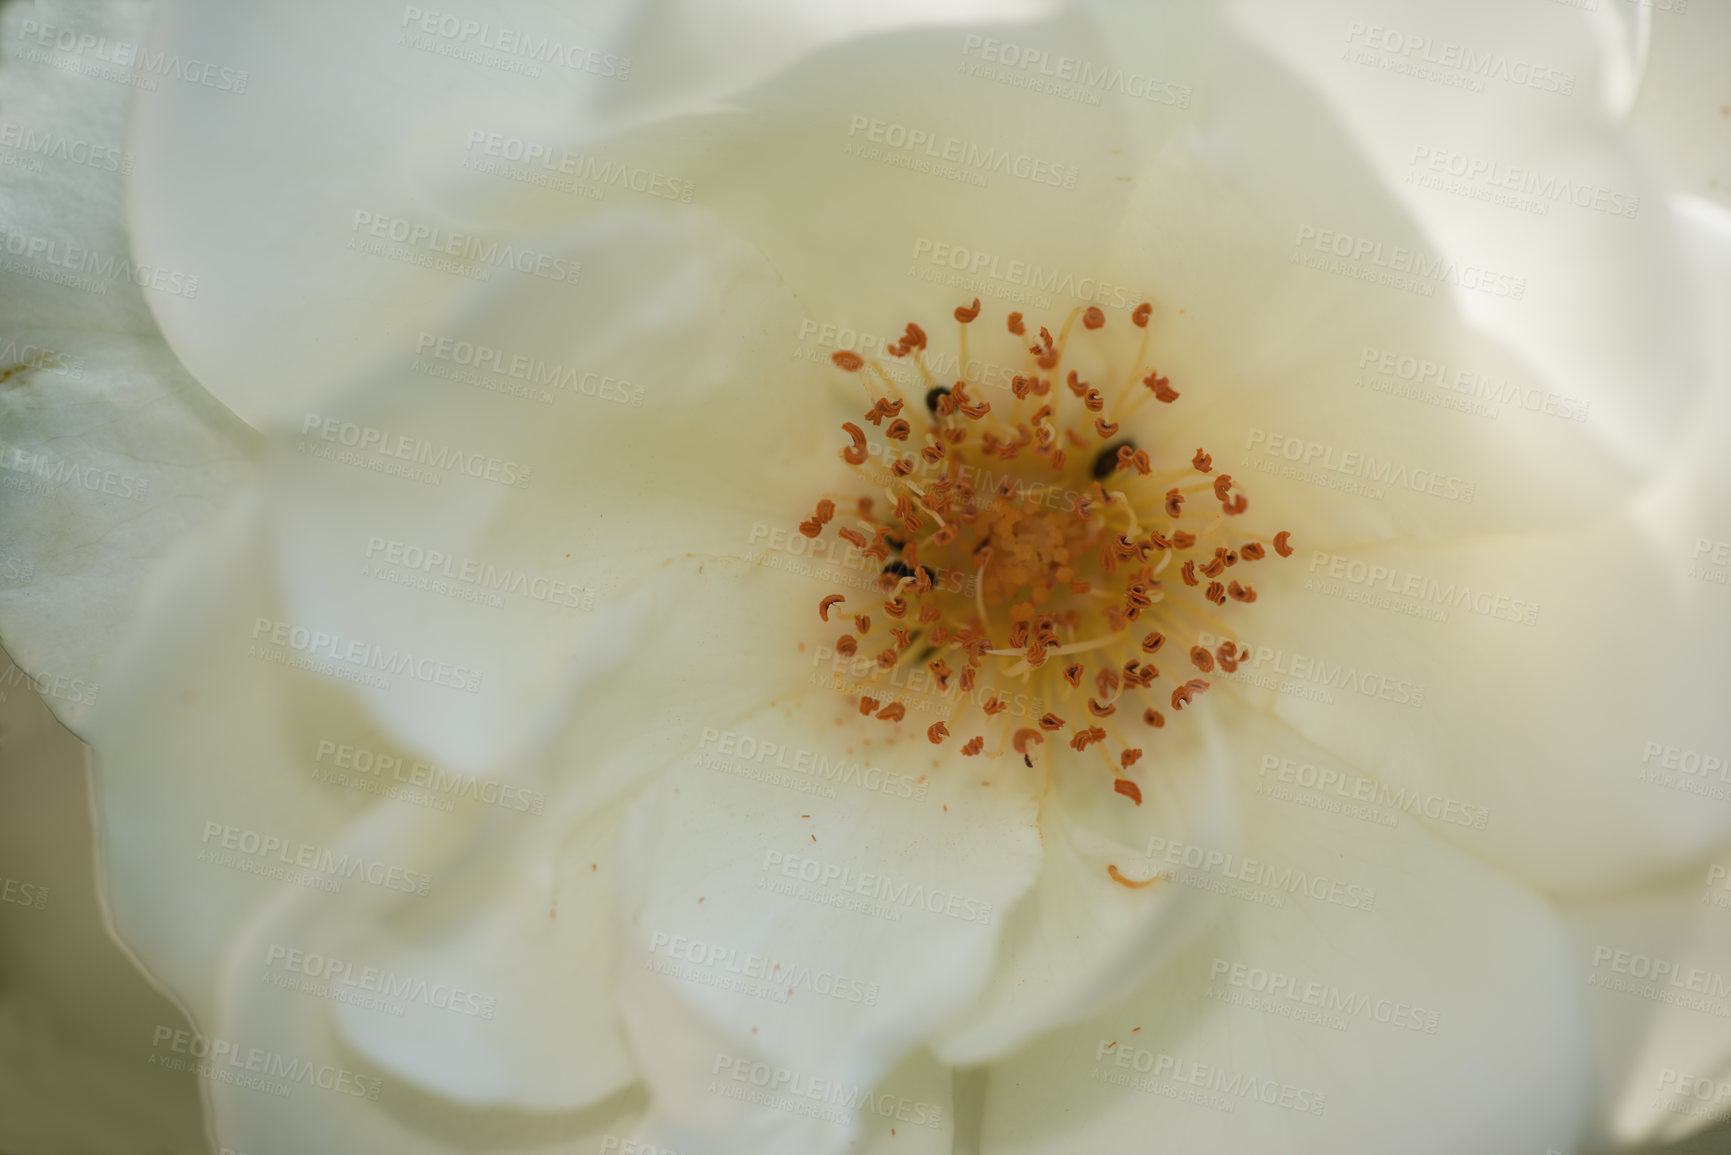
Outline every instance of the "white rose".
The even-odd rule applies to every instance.
[[[1724,767],[1722,522],[1724,211],[1675,194],[1623,129],[1648,28],[1573,13],[1061,12],[992,25],[970,11],[862,23],[593,12],[582,18],[299,8],[261,15],[190,3],[161,11],[141,57],[174,73],[134,87],[132,245],[138,264],[198,278],[199,292],[146,292],[179,361],[268,440],[259,475],[154,570],[122,646],[68,624],[41,636],[103,657],[103,696],[88,722],[113,926],[194,1022],[151,1052],[203,1066],[214,1136],[230,1149],[846,1150],[1540,1150],[1685,1133],[1717,1117],[1727,976],[1713,965],[1729,817],[1710,777]],[[837,459],[843,421],[893,460],[899,414],[910,459],[929,430],[969,429],[972,468],[1005,459],[1023,521],[991,540],[1006,555],[1043,558],[1072,524],[1087,548],[1043,603],[1007,567],[917,529],[942,593],[901,592],[953,640],[873,680],[846,667],[837,634],[879,653],[894,614],[842,544],[862,477]],[[1009,378],[1043,371],[1066,459],[981,456],[979,430],[1045,448]],[[1165,479],[1109,469],[1093,521],[1072,515],[1077,470],[1127,436]],[[977,608],[992,639],[972,701],[932,714]],[[923,412],[925,361],[997,416]],[[1062,614],[1048,665],[1007,624],[1020,603]],[[1118,533],[1157,568],[1141,582],[1094,558]],[[1150,697],[1125,685],[1124,655],[1162,667]],[[1058,373],[1101,384],[1100,427]],[[875,513],[938,491],[881,483]],[[1237,548],[1232,574],[1177,575]],[[1149,599],[1135,633],[1105,612]],[[1182,714],[1173,687],[1206,674]]]

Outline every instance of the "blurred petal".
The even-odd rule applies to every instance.
[[[997,950],[1003,913],[1032,883],[1039,864],[1038,776],[1009,759],[975,767],[934,755],[920,734],[868,736],[858,711],[840,695],[814,689],[750,715],[715,716],[698,753],[669,770],[633,807],[623,836],[621,887],[628,929],[622,988],[627,1030],[660,1114],[681,1134],[713,1134],[717,1150],[841,1151],[850,1142],[853,1092],[873,1086],[942,1019],[981,990]],[[788,1111],[724,1077],[758,1064],[788,1072],[789,1092],[844,1105],[816,1116]]]
[[[1567,959],[1556,919],[1542,903],[1409,821],[1393,827],[1244,792],[1242,853],[1205,868],[1214,878],[1237,885],[1219,926],[1123,1002],[1085,1023],[1059,1032],[991,1067],[982,1152],[989,1154],[1142,1149],[1355,1155],[1394,1150],[1451,1155],[1464,1151],[1571,1149],[1584,1099],[1579,1012],[1567,983]],[[1304,744],[1266,722],[1254,734],[1281,755],[1310,757]],[[1232,769],[1248,787],[1255,768],[1242,762]]]

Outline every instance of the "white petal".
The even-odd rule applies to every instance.
[[[809,691],[751,715],[714,716],[698,751],[659,779],[632,809],[622,846],[622,894],[628,929],[622,989],[629,1035],[659,1111],[686,1133],[711,1132],[731,1151],[773,1138],[777,1150],[838,1151],[847,1145],[851,1128],[828,1117],[803,1117],[729,1093],[729,1073],[759,1063],[784,1070],[808,1096],[870,1088],[944,1018],[979,992],[993,963],[1005,909],[1031,885],[1041,856],[1035,818],[1040,781],[1013,758],[969,761],[927,746],[924,736],[860,716],[850,700],[828,691]]]
[[[585,269],[583,283],[511,286],[447,320],[431,320],[368,391],[277,441],[271,477],[273,531],[290,621],[338,640],[319,656],[336,657],[351,643],[445,663],[451,677],[396,676],[387,689],[362,683],[357,691],[402,738],[456,767],[488,774],[515,763],[558,731],[585,662],[623,659],[622,634],[604,631],[595,607],[649,595],[666,566],[694,555],[744,556],[809,513],[843,434],[818,429],[838,372],[790,362],[785,343],[798,317],[786,292],[750,251],[695,213],[661,218],[622,211],[585,222],[561,253]],[[511,373],[475,365],[478,347],[492,351],[494,363]],[[813,477],[809,492],[787,480]],[[527,398],[492,390],[528,388]]]
[[[857,1108],[861,1121],[859,1134],[850,1150],[869,1155],[951,1155],[956,1128],[950,1071],[925,1050],[915,1051],[871,1088],[828,1088],[804,1080],[788,1069],[737,1063],[715,1073],[706,1089],[711,1093],[744,1097],[759,1096],[771,1105],[752,1120],[748,1134],[687,1128],[663,1114],[653,1112],[634,1136],[649,1151],[702,1152],[706,1155],[805,1155],[813,1149],[799,1116],[815,1114],[839,1118]],[[690,1019],[668,1025],[685,1043],[692,1042]],[[754,1076],[776,1086],[776,1091],[754,1085]]]
[[[1525,6],[1517,13],[1495,3],[1463,4],[1423,13],[1398,4],[1332,4],[1304,9],[1248,2],[1237,9],[1241,26],[1281,63],[1304,78],[1345,126],[1386,189],[1410,213],[1430,250],[1460,263],[1463,274],[1449,292],[1463,316],[1522,356],[1544,388],[1592,403],[1588,432],[1629,465],[1649,470],[1662,465],[1687,417],[1709,319],[1689,306],[1684,241],[1662,208],[1667,185],[1621,122],[1630,86],[1629,53],[1601,28],[1605,20],[1567,5]],[[1313,222],[1360,239],[1393,243],[1370,221],[1335,212]],[[1467,268],[1491,270],[1499,276],[1488,285]]]
[[[1720,701],[1731,663],[1719,641],[1731,625],[1731,601],[1724,588],[1728,519],[1726,465],[1719,433],[1731,419],[1731,347],[1720,347],[1698,388],[1688,433],[1650,485],[1607,508],[1598,523],[1576,532],[1504,537],[1450,545],[1398,544],[1350,551],[1312,550],[1295,557],[1259,607],[1297,603],[1297,612],[1259,614],[1252,674],[1288,684],[1277,708],[1296,728],[1346,761],[1371,768],[1385,787],[1362,783],[1379,800],[1435,812],[1438,829],[1548,891],[1578,895],[1615,892],[1691,864],[1731,834],[1731,809],[1701,752],[1718,756],[1731,742]],[[1679,213],[1694,237],[1696,292],[1708,312],[1731,304],[1731,236],[1718,213]]]
[[[1109,866],[1135,882],[1166,870],[1165,856],[1192,846],[1226,849],[1236,840],[1224,770],[1233,763],[1232,718],[1239,707],[1228,698],[1215,694],[1202,711],[1185,715],[1173,731],[1143,731],[1147,753],[1131,777],[1142,787],[1142,804],[1130,804],[1088,758],[1062,758],[1040,812],[1043,862],[1035,888],[1012,909],[1006,923],[1004,948],[982,999],[948,1027],[934,1046],[942,1058],[956,1065],[977,1064],[1013,1050],[1034,1035],[1062,1026],[1123,998],[1216,914],[1217,901],[1208,889],[1162,882],[1143,890],[1114,881]]]
[[[82,733],[100,693],[107,650],[123,626],[141,573],[183,527],[198,520],[246,474],[246,456],[257,449],[245,427],[213,401],[179,366],[154,327],[145,298],[179,287],[131,266],[121,200],[124,171],[132,164],[124,134],[127,86],[65,65],[90,60],[55,48],[62,32],[93,44],[136,43],[144,33],[143,13],[137,6],[110,4],[74,9],[57,6],[9,10],[4,24],[11,46],[0,64],[0,105],[6,109],[0,147],[0,194],[7,206],[7,250],[0,286],[7,326],[0,348],[0,516],[7,529],[0,555],[0,632],[15,660],[39,680],[49,705],[65,723]]]
[[[1574,948],[1575,973],[1584,982],[1606,1132],[1620,1143],[1674,1143],[1726,1120],[1731,1107],[1731,1040],[1726,1025],[1731,1003],[1731,889],[1725,886],[1731,855],[1723,846],[1710,864],[1697,868],[1686,882],[1636,896],[1570,908],[1566,912]]]
[[[1652,4],[1646,65],[1629,122],[1659,152],[1670,175],[1690,194],[1714,200],[1721,208],[1731,207],[1731,118],[1723,111],[1731,103],[1722,68],[1718,67],[1718,51],[1731,37],[1731,15],[1720,5]]]
[[[190,1076],[146,1066],[137,1048],[160,1026],[185,1028],[185,1017],[146,978],[108,935],[97,896],[85,747],[58,723],[18,669],[0,658],[0,902],[0,1070],[0,1148],[19,1151],[96,1150],[142,1155],[146,1152],[195,1149],[203,1138],[197,1086]]]
[[[153,301],[165,334],[185,364],[217,397],[253,424],[297,420],[414,333],[421,322],[473,286],[467,275],[429,266],[471,240],[513,243],[492,224],[449,216],[428,179],[448,158],[429,155],[429,142],[522,115],[524,104],[568,105],[584,88],[615,82],[583,70],[587,50],[607,51],[583,17],[521,8],[463,19],[446,10],[358,8],[335,2],[248,11],[201,0],[178,0],[160,7],[144,47],[148,59],[209,64],[194,83],[170,74],[137,91],[131,134],[137,162],[129,193],[134,245],[140,260],[199,278],[198,294]],[[505,34],[521,45],[550,43],[576,50],[577,68],[539,64],[508,51],[489,55],[476,41]]]
[[[333,1007],[347,1044],[386,1071],[455,1103],[550,1111],[583,1109],[622,1089],[635,1078],[611,1000],[597,995],[612,988],[618,946],[611,892],[614,833],[621,807],[603,809],[562,840],[544,825],[530,836],[491,839],[467,853],[463,899],[455,916],[429,916],[409,902],[352,932],[353,944],[332,944],[344,966],[325,988],[356,996]]]
[[[1584,1097],[1579,1010],[1565,980],[1567,959],[1557,920],[1541,902],[1409,822],[1393,828],[1245,793],[1243,853],[1207,868],[1211,877],[1238,889],[1220,926],[1149,981],[1137,994],[1082,1025],[1063,1030],[991,1067],[982,1151],[986,1154],[1137,1150],[1371,1153],[1398,1149],[1424,1155],[1478,1151],[1571,1150]],[[1306,757],[1304,745],[1266,725],[1257,735],[1282,754]],[[1247,786],[1255,768],[1234,767]]]

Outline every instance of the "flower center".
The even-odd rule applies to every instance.
[[[957,738],[963,756],[1017,754],[1032,768],[1039,757],[1050,776],[1052,744],[1098,752],[1117,792],[1140,806],[1142,791],[1131,772],[1145,753],[1140,743],[1206,691],[1215,666],[1232,673],[1246,652],[1230,617],[1258,596],[1236,569],[1292,550],[1287,531],[1261,538],[1235,529],[1249,501],[1202,447],[1186,460],[1162,461],[1121,429],[1149,398],[1170,405],[1180,396],[1147,362],[1151,305],[1143,302],[1131,315],[1132,331],[1110,332],[1100,308],[1073,309],[1055,336],[1044,326],[1031,335],[1021,313],[1009,313],[1004,333],[1007,396],[987,401],[979,383],[940,384],[928,357],[928,334],[915,322],[885,352],[902,365],[840,351],[831,360],[860,381],[870,406],[859,423],[842,423],[849,442],[839,454],[855,473],[861,492],[823,495],[800,530],[811,539],[832,531],[881,568],[882,599],[856,605],[840,592],[824,596],[817,609],[824,623],[850,621],[833,649],[854,664],[860,713],[897,726],[907,720],[906,704],[887,698],[910,670],[924,667],[949,715],[925,728],[933,745]],[[959,373],[969,376],[968,334],[981,313],[978,299],[956,310]]]

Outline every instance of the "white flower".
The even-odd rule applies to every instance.
[[[1722,803],[1683,790],[1723,742],[1725,601],[1709,576],[1725,490],[1710,437],[1724,420],[1724,211],[1674,196],[1617,125],[1638,86],[1637,37],[1576,13],[1066,10],[994,25],[973,11],[802,27],[774,11],[690,26],[699,13],[246,12],[189,3],[161,11],[144,50],[215,67],[135,94],[131,242],[140,265],[198,276],[200,290],[148,299],[181,363],[269,440],[259,476],[154,571],[91,721],[109,907],[119,936],[190,1014],[198,1034],[151,1043],[168,1057],[227,1056],[207,1085],[214,1135],[235,1150],[621,1149],[628,1138],[675,1151],[984,1150],[1540,1150],[1669,1131],[1726,1058],[1706,952],[1725,935],[1711,902],[1686,920],[1668,883],[1702,876],[1730,833]],[[916,322],[940,369],[965,337],[950,311],[982,298],[966,334],[972,400],[1032,423],[1009,380],[1032,360],[1004,314],[1049,326],[1064,469],[1029,448],[1004,469],[1063,485],[990,543],[1008,551],[1082,524],[1064,490],[1121,436],[1162,472],[1091,524],[1142,542],[1189,528],[1226,548],[1291,530],[1298,554],[1242,560],[1254,606],[1162,571],[1160,695],[1232,651],[1206,691],[1156,731],[1126,708],[1101,719],[1107,763],[1062,743],[1117,702],[1092,650],[1059,651],[1023,683],[1016,653],[988,656],[979,678],[1010,710],[922,714],[933,688],[836,685],[837,594],[867,657],[887,638],[888,612],[837,544],[862,478],[836,455],[886,383],[836,351]],[[1134,588],[1090,554],[1048,604],[1081,612],[1070,646],[1119,630],[1092,598]],[[926,600],[952,637],[972,623],[964,538],[920,545],[948,593]],[[1639,997],[1656,959],[1702,979],[1705,1002]],[[1001,650],[1013,597],[988,562],[979,599]],[[1226,472],[1252,506],[1215,526],[1196,512]],[[920,448],[922,388],[871,434],[880,452],[898,415]],[[1105,387],[1097,431],[1057,372]],[[1036,750],[1016,734],[1049,709],[1065,720]],[[907,346],[873,363],[923,386]],[[1192,485],[1184,518],[1160,510],[1164,488]],[[837,504],[815,539],[797,531],[822,498]],[[1055,674],[1073,652],[1088,680],[1072,693]]]

